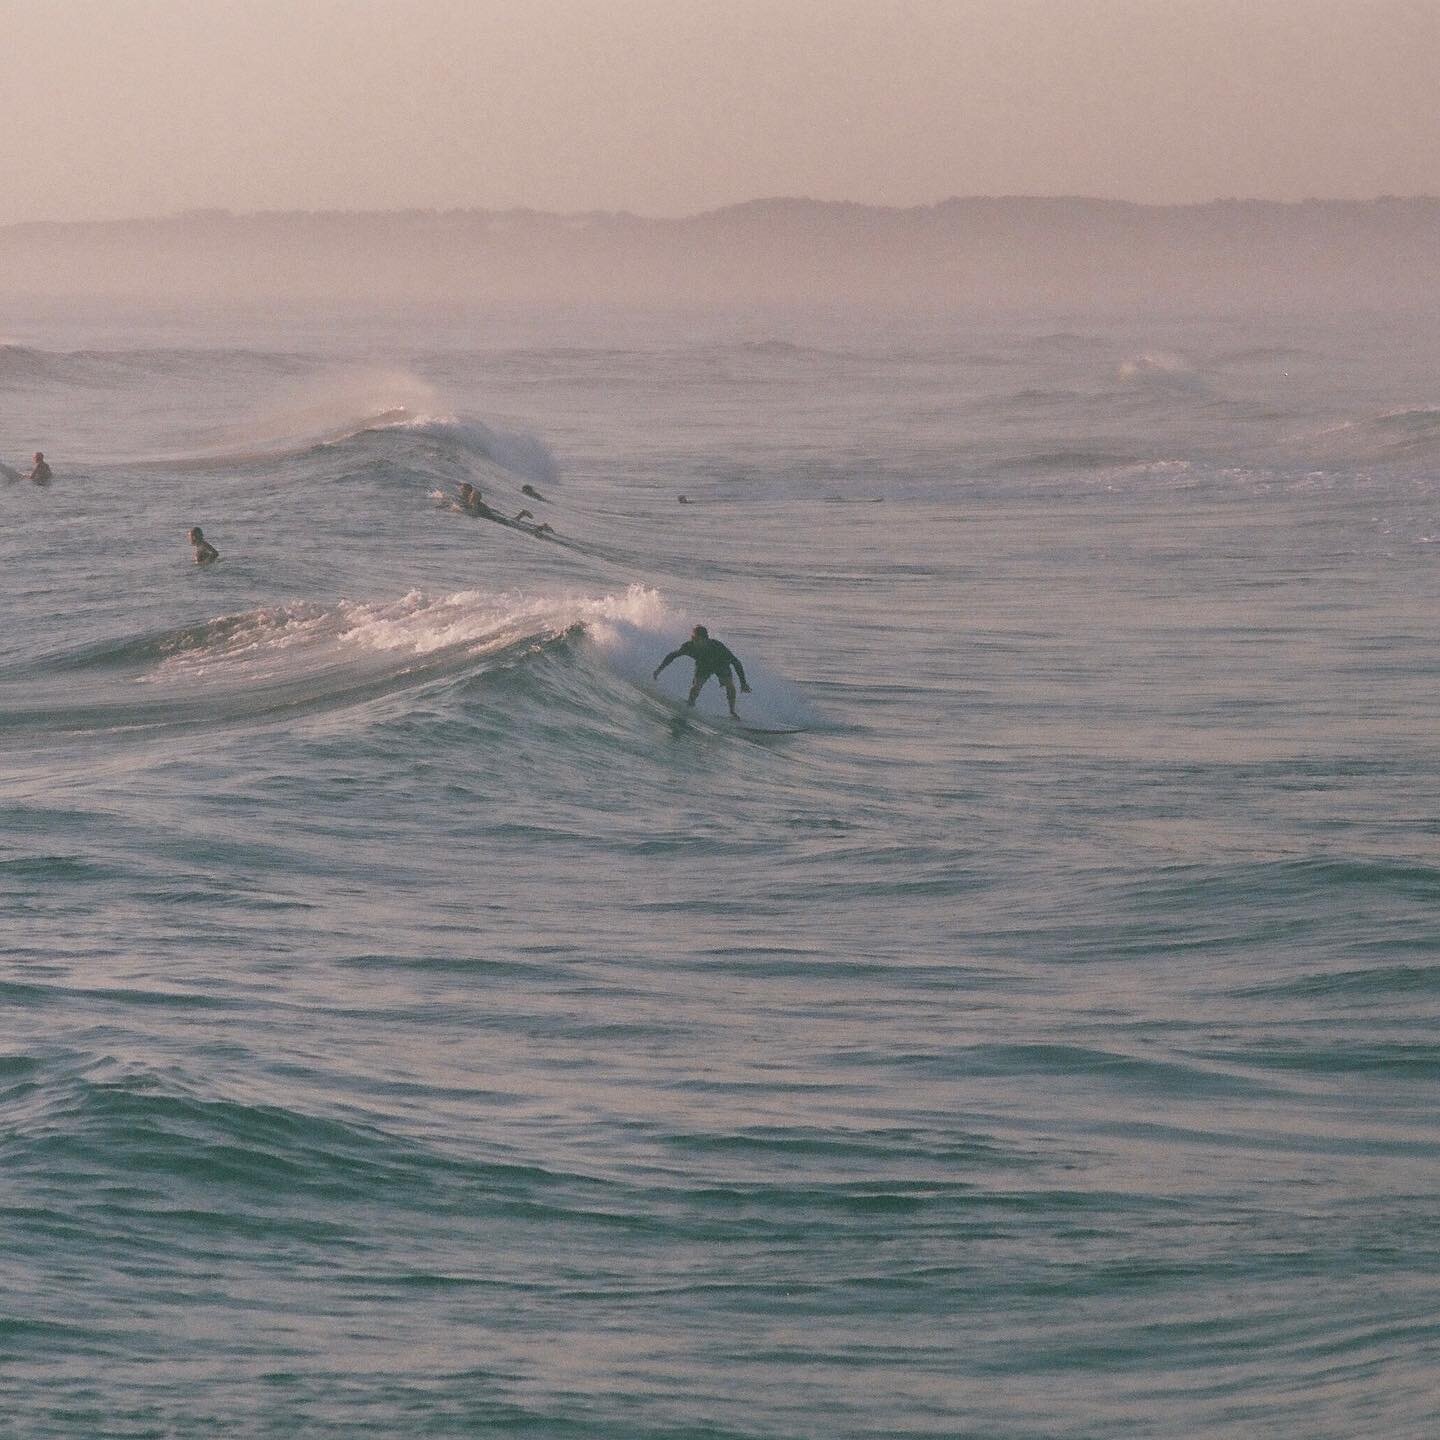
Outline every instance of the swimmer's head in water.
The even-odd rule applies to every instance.
[[[190,543],[194,544],[204,541],[202,529],[197,526],[190,529],[187,537]]]
[[[708,640],[709,636],[707,628],[702,625],[696,625],[692,632],[692,638],[701,641]]]

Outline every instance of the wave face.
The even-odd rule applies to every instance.
[[[54,483],[0,480],[0,999],[0,1199],[11,1301],[0,1323],[0,1408],[19,1437],[470,1434],[730,1440],[761,1437],[1428,1436],[1433,1424],[1436,1131],[1435,553],[1440,521],[1434,327],[1345,316],[1041,319],[814,314],[492,316],[455,313],[247,319],[9,317],[0,357],[0,461],[48,452]],[[738,654],[748,683],[735,726],[715,680],[688,710],[689,660],[651,672],[701,622]],[[185,533],[199,524],[222,558],[195,567]]]

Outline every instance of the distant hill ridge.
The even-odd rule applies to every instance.
[[[750,201],[680,218],[651,218],[624,212],[555,213],[531,210],[266,211],[200,210],[164,217],[84,222],[29,222],[0,228],[0,295],[202,296],[564,301],[751,302],[847,300],[928,305],[1123,304],[1149,297],[1163,303],[1414,305],[1440,302],[1440,196],[1301,201],[1225,200],[1165,207],[1086,197],[953,197],[933,205],[902,208],[781,197]]]

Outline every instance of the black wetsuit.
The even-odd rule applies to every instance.
[[[670,653],[661,663],[661,669],[677,658],[684,656],[693,659],[695,667],[693,694],[712,676],[720,680],[723,686],[729,682],[731,667],[735,669],[743,688],[747,683],[743,666],[737,657],[721,642],[712,638],[701,640],[692,638]]]

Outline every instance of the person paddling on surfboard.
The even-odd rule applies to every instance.
[[[741,691],[748,694],[750,690],[741,661],[721,642],[711,638],[705,626],[695,625],[690,640],[666,656],[653,671],[652,678],[657,679],[662,671],[675,659],[685,655],[695,661],[694,677],[686,703],[693,708],[705,683],[712,677],[718,679],[726,694],[730,715],[738,719],[735,688],[731,673],[732,666],[739,678]]]
[[[466,513],[480,518],[495,519],[503,519],[483,501],[480,491],[467,481],[459,487],[458,501],[461,507]]]

